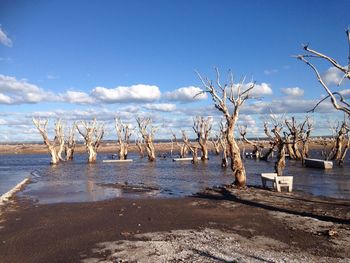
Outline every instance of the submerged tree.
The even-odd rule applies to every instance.
[[[227,150],[227,126],[224,122],[220,122],[220,129],[219,142],[221,147],[223,151],[222,152],[222,161],[221,166],[225,168],[228,166],[228,160],[227,155],[228,157]]]
[[[93,121],[89,122],[83,121],[79,122],[76,126],[78,131],[81,135],[84,138],[86,147],[88,154],[88,163],[92,163],[96,162],[97,155],[97,151],[99,147],[104,134],[104,125],[99,125],[96,120],[97,119],[93,119]]]
[[[212,145],[213,143],[214,153],[217,155],[221,154],[220,153],[220,134],[218,135],[219,134],[215,134],[215,135],[216,136],[211,138]]]
[[[277,120],[273,115],[272,118],[273,127],[274,128],[270,129],[267,122],[264,123],[264,129],[265,133],[270,140],[271,140],[270,144],[271,146],[265,158],[267,159],[274,149],[275,148],[277,148],[277,159],[275,163],[275,172],[276,172],[278,176],[282,176],[286,164],[285,157],[285,145],[288,144],[287,139],[282,137],[282,131],[283,127],[282,122]]]
[[[249,92],[255,87],[255,83],[250,82],[248,85],[244,85],[244,78],[239,84],[235,84],[231,73],[229,83],[222,85],[221,83],[219,70],[216,67],[216,81],[214,82],[206,78],[204,79],[198,72],[198,75],[205,89],[202,93],[209,93],[211,96],[216,109],[222,112],[226,120],[227,126],[227,132],[226,136],[231,162],[231,167],[235,180],[234,184],[239,187],[243,187],[246,186],[246,172],[241,156],[239,147],[235,139],[234,134],[236,124],[239,117],[239,112],[244,102],[250,98]]]
[[[335,126],[331,128],[333,132],[332,145],[331,149],[327,155],[326,153],[325,159],[328,160],[332,160],[336,161],[339,165],[343,164],[345,158],[349,147],[350,145],[349,135],[350,131],[349,125],[347,123],[345,118],[341,123],[340,125],[339,121]]]
[[[137,123],[138,123],[139,131],[141,134],[146,145],[146,150],[148,155],[148,159],[151,163],[152,162],[156,160],[155,149],[153,144],[154,136],[155,133],[158,128],[152,125],[152,119],[150,118],[142,118],[140,117],[136,119]]]
[[[130,138],[132,134],[132,130],[130,126],[130,125],[122,123],[122,122],[120,118],[116,118],[115,121],[115,126],[118,140],[119,148],[119,159],[121,160],[125,160],[127,159],[128,151],[128,147],[130,142]]]
[[[69,129],[69,133],[67,137],[65,139],[65,150],[66,160],[73,160],[73,157],[76,144],[75,139],[76,123],[73,123],[71,128]]]
[[[202,153],[201,160],[204,161],[208,159],[208,151],[207,142],[209,138],[212,127],[212,118],[209,117],[207,118],[197,116],[193,121],[193,129],[195,132],[197,136],[197,140],[201,148]]]
[[[296,160],[303,160],[308,157],[308,143],[310,136],[312,128],[312,123],[309,117],[306,117],[304,121],[298,124],[296,120],[293,116],[291,120],[285,119],[285,123],[287,128],[289,132],[286,132],[286,140],[289,157]]]
[[[137,147],[139,151],[141,159],[142,158],[144,157],[144,144],[143,146],[144,142],[142,136],[143,135],[138,135],[137,138],[135,136],[135,144]]]
[[[182,131],[182,137],[185,144],[192,153],[192,163],[197,163],[198,161],[198,151],[200,148],[196,145],[190,142],[190,141],[185,131],[183,129]]]
[[[247,131],[247,127],[246,125],[244,126],[240,126],[239,128],[239,132],[242,138],[243,142],[244,142],[252,146],[253,148],[253,153],[252,151],[253,158],[258,159],[262,158],[261,157],[261,152],[264,147],[264,145],[260,143],[252,141],[248,139],[247,139],[246,135]]]
[[[51,158],[50,164],[54,165],[59,163],[60,159],[60,158],[58,154],[58,150],[61,144],[61,138],[59,138],[63,135],[60,133],[61,129],[59,126],[61,125],[61,121],[59,120],[56,122],[55,127],[55,136],[53,140],[49,139],[47,131],[48,119],[44,120],[36,119],[34,118],[32,119],[34,124],[37,128],[43,138],[44,142],[44,143],[48,148]]]
[[[180,143],[177,139],[176,134],[172,131],[171,131],[174,141],[176,144],[180,149],[179,154],[180,158],[185,158],[188,151],[188,147],[184,141],[184,143]]]

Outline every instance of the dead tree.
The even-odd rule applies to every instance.
[[[234,84],[232,72],[230,75],[230,79],[229,84],[221,85],[220,80],[220,74],[218,69],[216,67],[216,81],[214,82],[206,78],[204,79],[198,72],[198,75],[204,87],[204,91],[198,94],[205,93],[209,93],[211,96],[216,109],[222,112],[227,122],[227,140],[231,163],[231,167],[235,180],[234,184],[239,187],[246,187],[246,172],[241,156],[239,147],[235,139],[234,134],[235,127],[239,117],[239,111],[246,100],[250,98],[249,92],[255,87],[255,83],[249,83],[248,85],[244,85],[244,79],[238,84]],[[227,105],[228,102],[231,105]]]
[[[121,160],[125,160],[127,159],[128,151],[128,147],[130,142],[130,138],[132,134],[132,130],[128,124],[123,124],[120,118],[116,118],[115,121],[115,125],[119,147],[119,159]]]
[[[349,135],[350,129],[344,118],[344,121],[339,126],[339,122],[337,126],[338,127],[333,127],[333,133],[335,134],[333,137],[333,146],[330,152],[327,157],[327,159],[334,160],[339,164],[343,164],[347,151],[349,147]]]
[[[153,144],[154,136],[155,133],[158,128],[153,126],[151,118],[140,118],[140,117],[136,119],[137,123],[138,123],[139,131],[141,134],[146,145],[146,150],[148,155],[148,159],[151,163],[152,162],[156,160],[155,149]]]
[[[58,157],[61,161],[65,161],[64,157],[61,155],[64,153],[65,147],[64,127],[63,124],[60,119],[56,121],[55,126],[55,133],[56,135],[55,140],[56,140],[58,145],[57,146],[57,153]]]
[[[227,155],[228,157],[227,150],[227,126],[222,122],[220,122],[220,129],[219,142],[221,147],[223,151],[222,152],[222,161],[221,166],[225,168],[228,166],[228,160]]]
[[[212,126],[212,120],[210,117],[206,118],[197,116],[193,121],[193,129],[195,132],[197,136],[197,140],[201,148],[202,155],[200,160],[204,161],[208,159],[208,151],[207,142],[209,138]]]
[[[252,141],[247,139],[246,135],[247,131],[247,126],[240,126],[239,128],[239,132],[242,138],[243,142],[244,142],[252,146],[253,147],[253,151],[252,154],[255,159],[260,159],[261,155],[261,151],[264,147],[263,145]]]
[[[182,136],[184,143],[192,153],[192,163],[197,163],[198,161],[198,151],[200,148],[192,143],[190,141],[185,131],[183,129],[182,132]]]
[[[309,47],[309,45],[304,45],[304,49],[306,52],[306,54],[298,55],[297,58],[307,64],[314,72],[318,81],[322,86],[328,95],[319,102],[316,105],[311,111],[314,111],[318,105],[330,97],[332,105],[336,109],[342,111],[349,116],[350,114],[350,104],[344,98],[340,92],[332,92],[322,78],[316,66],[309,61],[315,58],[320,59],[329,63],[341,72],[342,72],[343,76],[338,84],[339,87],[344,79],[350,79],[350,33],[349,28],[346,32],[348,44],[349,45],[348,64],[345,66],[340,65],[335,59],[331,57],[320,52],[314,50]]]
[[[220,153],[220,135],[218,135],[216,134],[214,139],[212,136],[211,141],[213,145],[214,151],[214,153],[217,155],[221,154]]]
[[[139,136],[138,135],[136,139],[135,137],[135,144],[137,147],[139,151],[141,159],[142,158],[144,157],[144,148],[142,134],[141,137]]]
[[[69,129],[69,133],[67,137],[65,139],[65,150],[66,160],[73,160],[73,157],[76,144],[75,139],[76,123],[73,123],[71,128]]]
[[[286,164],[285,157],[285,145],[289,143],[288,142],[286,138],[283,138],[282,133],[283,126],[281,121],[279,121],[274,117],[272,117],[273,126],[274,127],[270,130],[266,121],[264,125],[265,131],[265,133],[272,142],[270,143],[271,147],[269,150],[268,154],[273,151],[276,146],[277,150],[277,159],[274,166],[275,170],[275,172],[279,175],[277,176],[282,176]]]
[[[187,147],[186,143],[179,143],[174,132],[172,130],[171,132],[174,139],[174,141],[176,144],[180,149],[180,150],[179,154],[180,158],[185,158],[188,151],[188,145]]]
[[[97,151],[104,134],[104,125],[99,125],[96,120],[95,118],[92,122],[81,121],[81,122],[76,125],[78,131],[81,135],[84,138],[86,147],[88,154],[88,163],[92,163],[96,162],[97,155]]]
[[[48,136],[47,131],[48,120],[43,120],[32,118],[34,124],[37,128],[42,137],[43,137],[44,143],[48,148],[49,153],[51,157],[51,159],[50,164],[55,165],[59,163],[60,159],[58,153],[58,149],[59,141],[58,137],[60,137],[60,134],[57,134],[57,129],[55,128],[55,138],[51,141]],[[61,121],[57,121],[55,126],[57,128],[57,124]]]
[[[313,124],[309,117],[306,117],[306,119],[302,128],[301,143],[302,141],[302,152],[301,150],[302,158],[302,162],[304,163],[305,158],[308,158],[309,156],[309,147],[310,135],[313,128]]]

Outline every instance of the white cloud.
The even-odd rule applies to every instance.
[[[264,69],[264,74],[267,75],[269,75],[274,74],[278,72],[278,69],[266,69],[265,71]]]
[[[266,83],[262,83],[260,84],[255,84],[255,87],[248,93],[252,96],[256,97],[260,97],[264,95],[271,95],[273,92],[270,86],[271,85]],[[244,84],[242,88],[240,89],[244,90],[248,89],[253,83],[249,82],[251,83],[248,83]]]
[[[1,43],[6,46],[11,47],[12,47],[12,43],[13,45],[12,41],[6,34],[2,29],[0,25],[0,43]]]
[[[330,67],[326,72],[322,74],[322,78],[324,82],[328,85],[338,85],[342,79],[344,73],[335,67]],[[349,81],[346,79],[344,79],[342,83],[343,84],[344,84]]]
[[[18,80],[13,77],[2,75],[0,73],[0,104],[9,104],[32,103],[37,103],[42,101],[53,100],[57,99],[55,95],[50,92],[45,91],[37,86],[29,83],[25,80]]]
[[[4,94],[0,93],[0,104],[12,104],[12,99],[8,96]]]
[[[176,109],[176,105],[174,104],[166,103],[163,103],[159,104],[147,104],[143,107],[150,110],[154,110],[166,112],[170,112],[175,110]]]
[[[161,93],[158,87],[153,85],[137,84],[139,85],[133,85],[128,87],[120,86],[116,88],[110,89],[102,87],[98,87],[94,88],[92,92],[92,96],[98,100],[105,103],[131,102],[148,102],[158,100],[160,97]]]
[[[91,104],[95,102],[95,100],[86,93],[85,92],[73,91],[68,91],[65,93],[60,95],[62,101],[70,103],[83,104]]]
[[[304,90],[298,87],[292,87],[290,88],[281,88],[281,92],[286,95],[292,97],[299,97],[304,95]]]
[[[203,93],[199,95],[198,94],[203,91],[201,88],[196,87],[192,86],[187,86],[189,87],[183,87],[170,92],[166,92],[163,97],[168,100],[173,101],[186,102],[190,102],[207,99],[207,94]]]
[[[9,122],[4,119],[1,119],[0,117],[0,125],[7,125],[8,123]]]
[[[345,89],[341,91],[338,93],[343,94],[341,95],[345,98],[350,98],[350,89]]]

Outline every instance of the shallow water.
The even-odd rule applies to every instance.
[[[202,190],[207,187],[232,183],[233,179],[229,169],[220,168],[220,157],[212,155],[207,163],[200,162],[194,166],[190,161],[173,162],[171,158],[159,159],[153,163],[148,163],[147,158],[141,159],[135,154],[130,154],[129,158],[134,159],[133,163],[102,163],[102,159],[109,159],[110,154],[100,153],[96,164],[86,165],[86,154],[77,154],[74,161],[60,164],[56,166],[49,165],[49,158],[47,154],[23,155],[0,155],[0,194],[4,193],[24,178],[31,175],[32,181],[20,194],[34,199],[41,203],[96,201],[116,197],[160,196],[165,197],[190,195]],[[299,162],[288,160],[285,175],[294,175],[294,189],[317,195],[321,195],[330,197],[350,199],[350,161],[348,160],[344,167],[336,167],[330,170],[303,168]],[[249,185],[261,185],[260,172],[273,172],[274,162],[267,162],[244,159],[247,173],[247,181]],[[139,191],[127,191],[113,187],[116,183],[132,185],[145,185],[154,187],[156,190],[137,192]]]

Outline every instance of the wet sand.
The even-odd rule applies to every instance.
[[[280,262],[284,260],[288,262],[350,262],[350,201],[316,197],[298,193],[278,193],[257,188],[249,188],[242,190],[227,187],[208,190],[196,196],[173,199],[115,199],[98,202],[40,205],[24,198],[15,198],[3,208],[0,226],[0,262],[160,262]]]

